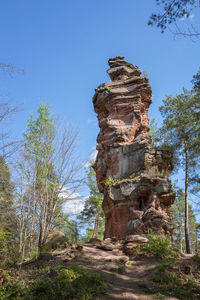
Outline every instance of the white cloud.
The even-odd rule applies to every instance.
[[[96,149],[91,153],[90,158],[90,159],[95,160],[98,152]]]
[[[92,147],[92,151],[87,162],[84,164],[84,168],[88,168],[90,166],[90,162],[89,161],[91,160],[95,160],[98,152],[95,148],[96,147]]]
[[[64,188],[60,194],[60,196],[67,200],[66,201],[66,203],[64,203],[63,208],[64,213],[69,214],[78,214],[82,211],[84,207],[84,203],[86,199],[85,198],[81,198],[81,196],[79,193],[75,193],[66,188],[65,189]]]
[[[190,20],[194,19],[195,15],[193,14],[189,15],[189,17],[187,18],[187,17],[185,14],[181,19],[180,17],[180,21],[185,21],[187,19],[189,18]]]
[[[96,126],[98,125],[97,120],[96,118],[88,118],[87,121],[88,123],[93,125]]]

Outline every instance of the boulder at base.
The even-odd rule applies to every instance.
[[[44,250],[49,250],[47,251],[58,249],[63,249],[67,246],[66,242],[66,238],[65,234],[60,231],[56,230],[54,230],[49,233],[49,234],[46,242],[43,247]]]

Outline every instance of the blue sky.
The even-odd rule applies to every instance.
[[[105,70],[108,70],[107,59],[119,55],[125,56],[127,61],[139,66],[139,68],[148,72],[153,93],[153,103],[149,111],[150,118],[154,117],[160,124],[161,118],[158,108],[166,94],[174,95],[181,92],[182,87],[191,88],[190,82],[200,65],[199,60],[199,53],[200,39],[195,42],[182,37],[174,39],[172,34],[168,31],[162,35],[157,28],[147,26],[148,19],[152,12],[158,11],[154,0],[103,0],[99,1],[85,0],[61,0],[57,1],[53,0],[0,0],[1,17],[0,22],[0,62],[11,63],[25,70],[25,75],[16,75],[11,78],[5,74],[0,73],[0,94],[6,96],[8,100],[18,104],[20,111],[7,126],[14,137],[21,138],[29,113],[35,113],[41,102],[49,103],[53,114],[80,129],[80,136],[78,142],[78,147],[84,159],[88,158],[95,148],[98,131],[96,116],[93,110],[92,99],[95,89],[99,84],[110,80]],[[197,23],[199,19],[199,9],[195,10],[192,16],[192,22]],[[184,19],[179,23],[184,25]]]

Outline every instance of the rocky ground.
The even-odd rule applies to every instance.
[[[200,258],[197,256],[187,255],[177,258],[175,262],[170,263],[157,258],[149,253],[145,253],[142,249],[146,242],[144,237],[134,238],[134,241],[130,241],[131,237],[125,243],[108,239],[103,242],[96,240],[91,240],[91,242],[77,245],[73,244],[66,248],[61,250],[56,250],[50,253],[43,253],[36,259],[28,260],[22,264],[18,265],[10,271],[10,277],[15,275],[16,278],[20,279],[24,286],[28,286],[45,274],[52,286],[56,283],[52,279],[53,274],[58,266],[62,266],[66,269],[74,266],[91,271],[95,271],[101,274],[105,278],[106,286],[106,293],[102,295],[89,298],[81,298],[80,295],[72,298],[77,299],[132,299],[148,300],[153,299],[184,299],[193,300],[200,299]],[[44,296],[39,299],[72,299],[67,296],[66,297],[56,298],[50,294],[48,297]],[[36,298],[28,298],[24,297],[14,298],[1,298],[0,292],[0,299],[38,299]],[[0,288],[4,280],[0,269]],[[131,256],[130,254],[131,244],[133,251]],[[45,287],[42,287],[45,295]],[[36,272],[33,270],[40,270]]]
[[[149,279],[152,270],[161,262],[157,259],[153,258],[143,258],[135,260],[129,260],[128,256],[116,252],[100,249],[91,244],[83,244],[83,250],[81,255],[75,259],[75,262],[81,265],[100,272],[105,276],[109,285],[108,290],[108,294],[103,299],[142,299],[156,299],[149,295],[148,295],[143,291],[146,286],[151,288],[151,284]],[[171,298],[165,298],[168,299],[173,299]]]
[[[155,297],[147,294],[144,290],[152,288],[151,275],[156,266],[160,265],[160,260],[152,257],[143,257],[136,259],[138,260],[131,259],[127,256],[123,254],[120,250],[114,249],[112,251],[100,249],[91,243],[84,243],[81,255],[74,259],[73,263],[89,268],[93,270],[101,272],[105,277],[108,283],[108,294],[101,299],[141,299],[139,300],[155,299]],[[178,299],[171,297],[166,297],[163,299]]]

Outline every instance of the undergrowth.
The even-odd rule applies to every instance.
[[[193,274],[186,275],[181,273],[177,270],[174,269],[174,264],[173,262],[169,263],[164,262],[156,268],[155,272],[153,274],[152,278],[154,286],[150,292],[160,296],[160,299],[164,299],[164,295],[173,296],[178,298],[179,299],[200,299],[200,288],[198,284],[198,282],[193,275]]]
[[[150,228],[148,231],[148,238],[149,242],[144,246],[144,250],[145,250],[150,253],[156,257],[163,259],[167,259],[174,258],[178,257],[179,254],[178,254],[177,250],[172,247],[171,241],[169,237],[165,235],[160,235],[153,233],[153,232]]]
[[[40,299],[47,300],[54,300],[75,299],[88,300],[93,299],[106,293],[106,282],[104,278],[100,273],[92,271],[73,265],[69,267],[65,267],[60,265],[56,267],[50,267],[32,270],[30,270],[29,274],[33,273],[32,274],[32,278],[36,277],[35,278],[34,282],[23,284],[19,284],[18,280],[14,280],[9,274],[4,271],[4,282],[0,286],[0,299],[3,300],[11,299],[24,300],[36,300]]]

